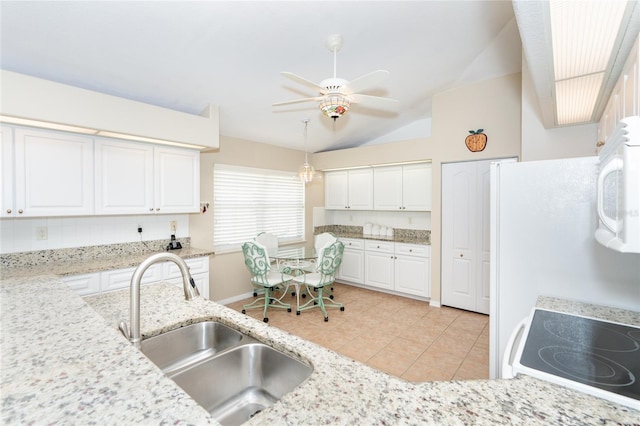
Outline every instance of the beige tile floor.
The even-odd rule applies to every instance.
[[[334,289],[335,299],[345,305],[345,312],[334,308],[328,310],[329,322],[324,322],[320,309],[305,310],[298,317],[295,313],[295,297],[285,296],[284,301],[291,304],[292,311],[269,309],[269,324],[325,347],[384,372],[412,382],[447,380],[488,379],[489,371],[489,316],[446,307],[436,308],[424,302],[336,283]],[[262,309],[247,310],[247,315],[262,320]],[[241,312],[242,305],[251,302],[251,298],[227,306]]]

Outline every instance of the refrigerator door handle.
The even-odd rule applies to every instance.
[[[597,210],[600,220],[604,226],[616,235],[618,231],[617,221],[607,216],[604,211],[604,198],[603,194],[604,190],[604,181],[607,175],[618,170],[622,170],[623,166],[623,162],[621,158],[617,157],[608,162],[602,169],[598,175],[597,188]]]
[[[511,334],[507,342],[502,362],[502,368],[501,379],[511,379],[515,377],[515,374],[513,370],[514,354],[517,349],[516,342],[519,342],[522,332],[526,326],[529,317],[526,317],[520,321]]]

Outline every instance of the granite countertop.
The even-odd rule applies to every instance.
[[[216,424],[215,420],[130,344],[116,330],[118,319],[129,318],[129,296],[126,290],[81,299],[54,275],[0,280],[2,339],[1,354],[2,424],[93,424],[97,423]],[[148,337],[186,324],[211,319],[220,321],[311,364],[314,370],[309,379],[273,406],[252,418],[247,424],[603,424],[633,424],[640,422],[640,412],[585,394],[522,375],[513,380],[490,380],[410,383],[383,373],[216,303],[199,298],[190,302],[185,301],[181,289],[169,284],[142,286],[141,324],[143,335]],[[555,309],[577,308],[552,299],[540,303],[553,305]],[[590,309],[581,305],[580,309],[612,315],[610,310]]]
[[[385,241],[403,243],[425,245],[430,245],[429,239],[403,236],[386,237],[386,236],[373,235],[358,233],[338,232],[333,234],[339,238],[347,238],[360,239],[380,241]]]
[[[143,252],[120,254],[117,252],[90,258],[83,258],[58,260],[34,265],[31,259],[23,264],[15,261],[10,267],[2,268],[1,277],[6,278],[28,277],[47,274],[53,274],[59,276],[70,276],[105,271],[132,267],[136,267],[143,261],[150,256],[163,250],[149,250]],[[188,247],[182,249],[169,251],[185,259],[213,255],[214,251]]]

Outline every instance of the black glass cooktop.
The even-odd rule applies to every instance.
[[[534,315],[520,361],[522,365],[560,377],[622,395],[635,399],[640,400],[640,328],[538,309]]]

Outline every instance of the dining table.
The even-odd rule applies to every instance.
[[[270,254],[271,259],[275,261],[279,271],[288,268],[291,270],[291,274],[298,276],[305,273],[314,271],[318,255],[314,246],[306,245],[301,246],[291,246],[279,247],[275,254]],[[293,281],[296,291],[296,313],[299,313],[298,308],[300,305],[300,288],[302,284],[296,281]]]

